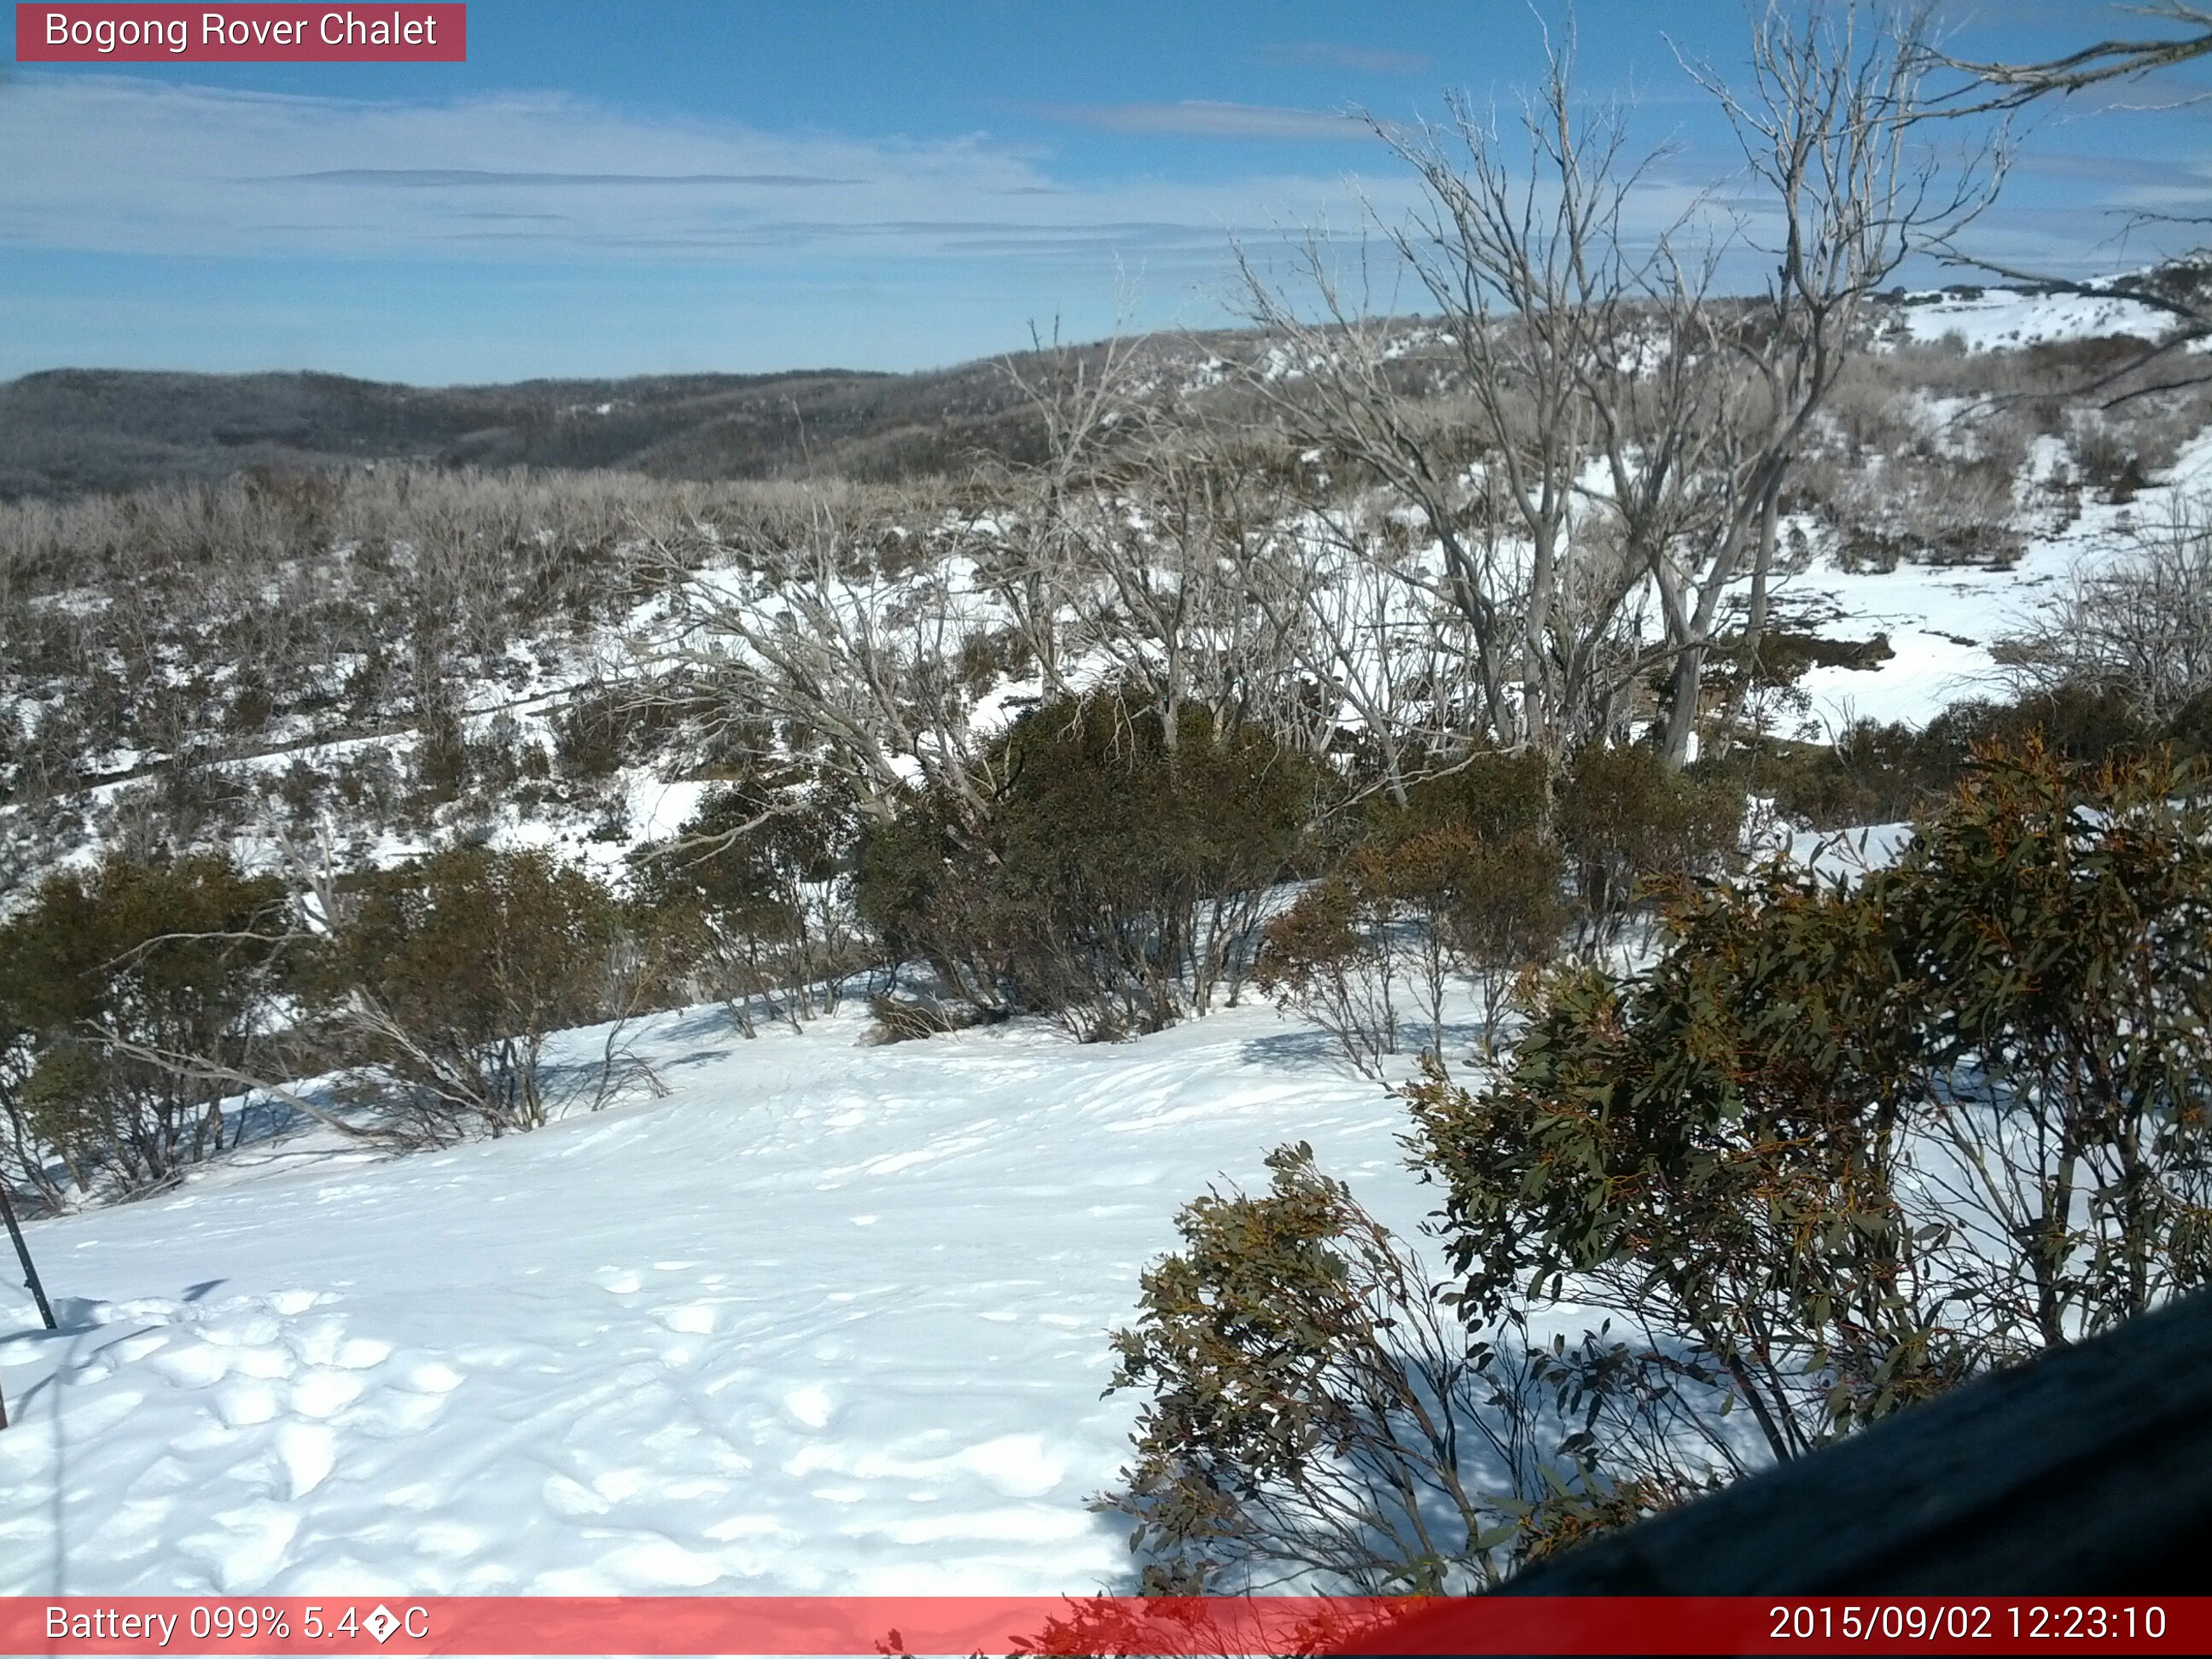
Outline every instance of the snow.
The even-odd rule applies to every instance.
[[[1972,294],[1942,293],[1911,296],[1894,311],[1907,337],[1916,343],[1932,343],[1954,335],[1973,350],[2001,349],[2062,341],[2128,335],[2152,341],[2162,337],[2172,325],[2170,317],[2136,301],[2109,296],[2039,293],[2006,289],[1986,289]]]
[[[1174,1212],[1212,1182],[1258,1183],[1267,1150],[1303,1138],[1389,1222],[1410,1234],[1435,1200],[1404,1167],[1400,1107],[1336,1061],[1324,1037],[1254,1005],[1123,1045],[1079,1046],[1033,1023],[869,1048],[860,1013],[744,1040],[717,1010],[651,1021],[639,1048],[671,1090],[524,1136],[403,1158],[371,1158],[313,1133],[244,1150],[157,1198],[28,1225],[64,1328],[41,1332],[20,1288],[0,1285],[0,1387],[15,1425],[0,1435],[0,1594],[631,1593],[701,1589],[793,1593],[1061,1593],[1127,1583],[1123,1532],[1085,1507],[1126,1459],[1134,1398],[1104,1398],[1110,1328],[1132,1317],[1140,1268],[1173,1244]],[[1844,569],[1822,548],[1776,592],[1776,624],[1851,641],[1886,635],[1893,655],[1873,668],[1814,667],[1801,683],[1815,734],[1863,717],[1919,724],[1949,702],[2005,689],[1992,645],[2184,495],[2212,485],[2212,434],[2125,507],[2090,499],[2061,516],[2045,487],[2066,459],[2059,439],[2039,437],[2016,493],[2026,542],[2010,565]],[[1915,300],[1893,312],[1905,337],[1984,349],[2163,327],[2156,313],[2123,300],[1995,290]],[[552,845],[615,876],[636,845],[675,834],[708,789],[637,765],[611,781],[628,811],[620,837],[598,840],[597,810],[509,809],[490,830],[495,845]],[[518,684],[473,683],[465,700],[475,733],[505,714],[538,740],[592,672],[586,649],[520,665]],[[1905,825],[1791,837],[1790,854],[1826,871],[1857,870],[1894,858]],[[414,742],[412,733],[319,738],[302,731],[241,770]],[[996,732],[1044,692],[1035,679],[996,684],[967,714],[972,733]],[[933,568],[962,624],[993,622],[969,561]],[[706,598],[769,605],[759,573],[726,563],[696,574]],[[387,830],[355,854],[386,865],[428,845]],[[664,597],[642,604],[618,632],[659,635],[673,621]],[[1928,437],[1948,447],[1956,407],[1927,399]],[[887,580],[841,605],[910,598],[913,582]],[[1391,587],[1370,620],[1395,627],[1413,601]],[[1294,380],[1310,367],[1273,346],[1261,372]],[[1111,670],[1096,653],[1068,665],[1079,684]]]
[[[644,775],[633,784],[629,792],[629,822],[639,844],[672,838],[699,811],[712,785],[697,780],[668,782]]]
[[[1894,822],[1842,830],[1791,830],[1779,849],[1790,862],[1809,868],[1826,877],[1854,877],[1895,864],[1915,831],[1911,823]]]
[[[1124,1459],[1133,1398],[1106,1398],[1108,1328],[1131,1317],[1140,1267],[1171,1244],[1174,1211],[1223,1175],[1257,1185],[1267,1149],[1303,1137],[1395,1226],[1413,1230],[1432,1200],[1403,1167],[1395,1103],[1332,1062],[1318,1034],[1249,1005],[1134,1042],[1085,1047],[1024,1023],[886,1047],[860,1046],[864,1015],[744,1041],[718,1010],[663,1018],[641,1047],[673,1092],[456,1151],[374,1160],[306,1136],[227,1161],[166,1196],[27,1226],[64,1328],[42,1333],[21,1289],[0,1290],[0,1380],[15,1425],[0,1434],[0,1594],[635,1593],[703,1589],[789,1593],[1076,1593],[1124,1581],[1130,1561],[1119,1528],[1085,1507]]]
[[[1831,607],[1837,619],[1820,631],[1831,636],[1863,639],[1886,633],[1893,656],[1872,668],[1814,665],[1799,683],[1823,732],[1839,729],[1858,718],[1919,724],[1948,704],[1974,696],[1999,696],[2002,682],[1989,647],[1994,638],[2026,617],[2021,600],[2069,568],[2067,547],[2045,544],[2036,548],[2010,573],[1972,567],[1900,566],[1889,573],[1818,570],[1791,587],[1793,599],[1815,595]]]
[[[1832,732],[1857,717],[1920,725],[1948,704],[1975,696],[2001,698],[2008,693],[2004,675],[1990,647],[2027,625],[2075,579],[2126,555],[2131,526],[2167,520],[2212,489],[2212,432],[2185,444],[2166,477],[2124,506],[2086,499],[2072,522],[2029,535],[2019,559],[2003,566],[1901,564],[1893,570],[1844,570],[1826,558],[1778,586],[1778,607],[1816,618],[1815,632],[1832,638],[1863,639],[1886,633],[1894,656],[1875,667],[1814,666],[1801,680],[1817,730]],[[2040,451],[2031,459],[2031,471],[2048,472],[2048,454]]]

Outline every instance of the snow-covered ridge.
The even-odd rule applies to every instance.
[[[1900,295],[1888,302],[1891,318],[1905,338],[1917,344],[1934,344],[1954,337],[1970,350],[2000,350],[2066,342],[2127,336],[2154,343],[2171,332],[2175,322],[2169,313],[2129,297],[2013,288],[1962,285]]]

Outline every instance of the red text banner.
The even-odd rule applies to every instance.
[[[466,58],[466,6],[460,3],[64,3],[15,6],[15,54],[21,63],[462,62]]]
[[[2016,1654],[2090,1647],[2108,1654],[2212,1652],[2212,1597],[2031,1598],[1097,1598],[671,1596],[667,1597],[413,1597],[386,1595],[260,1598],[0,1597],[0,1652],[21,1655],[1472,1655],[1967,1653]]]

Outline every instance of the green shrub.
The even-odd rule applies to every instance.
[[[283,984],[280,952],[289,928],[284,892],[272,879],[247,877],[227,859],[210,855],[143,861],[112,854],[92,870],[50,875],[22,912],[0,928],[0,1030],[14,1175],[53,1193],[43,1169],[49,1155],[61,1161],[81,1191],[106,1182],[127,1191],[161,1182],[234,1140],[244,1120],[227,1124],[222,1102],[241,1090],[214,1072],[249,1070]]]
[[[1324,1175],[1304,1144],[1268,1157],[1269,1189],[1261,1195],[1208,1194],[1176,1218],[1182,1246],[1143,1273],[1135,1324],[1115,1333],[1114,1387],[1149,1392],[1117,1489],[1098,1502],[1133,1517],[1147,1585],[1179,1593],[1239,1593],[1289,1583],[1361,1595],[1463,1593],[1493,1583],[1560,1541],[1674,1502],[1682,1493],[1609,1480],[1578,1431],[1597,1394],[1611,1385],[1602,1363],[1571,1364],[1565,1348],[1481,1340],[1462,1322],[1419,1256]],[[1585,1344],[1590,1363],[1602,1361],[1619,1344]]]
[[[1562,894],[1564,859],[1556,843],[1539,835],[1522,830],[1503,838],[1474,841],[1454,864],[1448,920],[1453,947],[1482,988],[1483,1041],[1486,1050],[1495,1052],[1510,983],[1554,957],[1568,921]]]
[[[1501,842],[1517,836],[1541,836],[1548,828],[1553,798],[1547,761],[1533,750],[1516,754],[1481,751],[1455,759],[1429,755],[1408,767],[1424,775],[1407,786],[1402,805],[1382,792],[1368,796],[1358,826],[1360,840],[1388,846],[1409,836],[1441,830],[1461,831],[1486,842]]]
[[[1893,866],[1844,881],[1781,863],[1673,900],[1656,959],[1623,980],[1586,961],[1551,975],[1507,1064],[1478,1088],[1431,1062],[1410,1090],[1417,1164],[1445,1194],[1435,1224],[1453,1279],[1441,1290],[1299,1151],[1278,1153],[1267,1195],[1201,1198],[1181,1218],[1183,1247],[1146,1273],[1136,1326],[1116,1335],[1117,1384],[1150,1391],[1115,1506],[1133,1514],[1164,1585],[1239,1587],[1305,1572],[1361,1589],[1455,1588],[1774,1462],[1797,1456],[1974,1375],[2088,1336],[2212,1279],[2212,775],[2153,755],[2070,763],[2037,741],[1984,750]],[[1530,1340],[1533,1326],[1587,1318],[1580,1340]]]
[[[997,891],[987,860],[992,856],[987,831],[971,827],[962,805],[944,792],[917,790],[901,803],[892,820],[869,824],[858,841],[854,899],[857,913],[893,964],[919,960],[936,973],[943,994],[994,1017],[1012,1012],[1019,997],[1013,957],[1021,946],[1016,908]]]
[[[793,1024],[837,1008],[845,980],[864,962],[863,944],[852,904],[852,866],[857,828],[849,797],[823,775],[796,771],[713,789],[670,843],[647,849],[636,858],[634,887],[640,905],[707,995],[724,1003],[742,1032],[755,1035],[758,1013]]]
[[[1357,854],[1349,868],[1316,883],[1264,928],[1257,964],[1256,984],[1286,1009],[1297,1010],[1332,1036],[1352,1066],[1366,1076],[1383,1078],[1388,1057],[1399,1053],[1401,1018],[1398,985],[1405,972],[1399,930],[1401,906],[1383,872],[1368,869]],[[1440,1028],[1431,1041],[1441,1042]]]
[[[1455,823],[1413,830],[1411,812],[1391,815],[1382,835],[1358,847],[1332,873],[1309,888],[1264,930],[1257,970],[1259,986],[1328,1031],[1357,1070],[1381,1079],[1398,1049],[1406,1013],[1419,1012],[1428,1027],[1423,1052],[1443,1055],[1446,996],[1455,979],[1470,976],[1482,990],[1483,1042],[1494,1045],[1509,985],[1525,968],[1548,959],[1556,950],[1567,918],[1560,897],[1562,864],[1558,848],[1540,834],[1524,829],[1492,838]],[[1401,995],[1414,1005],[1401,1014]]]
[[[545,1059],[546,1040],[557,1030],[602,1022],[621,1023],[645,1006],[657,987],[656,969],[613,895],[589,874],[535,849],[508,853],[465,847],[362,878],[302,969],[301,986],[342,1063],[358,1069],[363,1103],[410,1140],[444,1145],[480,1130],[495,1135],[534,1128],[578,1098],[599,1106],[632,1071],[611,1030],[598,1061],[556,1069]]]
[[[1967,774],[1976,746],[1996,743],[2018,746],[2034,734],[2051,753],[2071,762],[2089,763],[2143,750],[2166,737],[2189,750],[2192,712],[2187,709],[2163,732],[2138,716],[2115,693],[2094,687],[2063,686],[2010,702],[1971,700],[1951,705],[1921,728],[1861,720],[1826,745],[1771,746],[1747,759],[1735,775],[1741,786],[1771,796],[1783,815],[1820,830],[1902,821],[1936,803]]]
[[[1048,704],[1026,714],[984,758],[995,793],[981,822],[961,802],[917,793],[891,822],[863,837],[856,895],[860,914],[894,953],[918,956],[934,968],[948,991],[986,1010],[1048,1012],[1086,1039],[1157,1030],[1222,996],[1235,1000],[1249,968],[1266,890],[1296,868],[1304,852],[1319,780],[1312,766],[1254,730],[1217,736],[1206,711],[1187,714],[1170,746],[1157,720],[1112,696]]]
[[[1655,750],[1593,744],[1576,753],[1559,789],[1553,825],[1572,879],[1575,902],[1595,942],[1609,944],[1654,886],[1712,872],[1731,860],[1738,847],[1744,804],[1741,790],[1724,779],[1669,771]]]
[[[1468,1305],[1494,1315],[1563,1297],[1651,1325],[1651,1374],[1749,1413],[1769,1455],[1786,1458],[1975,1371],[2090,1334],[2212,1276],[2212,1147],[2201,1079],[2212,1073],[2212,1037],[2194,1010],[2212,1005],[2212,811],[2188,798],[2201,781],[2154,759],[2073,767],[2034,744],[1987,752],[1894,865],[1848,884],[1779,865],[1679,908],[1661,959],[1625,985],[1587,969],[1556,980],[1500,1081],[1473,1093],[1435,1074],[1414,1093],[1424,1162],[1447,1185],[1447,1234]]]

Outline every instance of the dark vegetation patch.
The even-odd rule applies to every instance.
[[[2063,686],[2010,702],[1973,700],[1952,705],[1923,726],[1860,719],[1826,744],[1799,743],[1771,737],[1751,740],[1726,759],[1698,768],[1710,775],[1733,777],[1752,793],[1770,797],[1784,817],[1820,830],[1906,820],[1928,809],[1969,775],[1977,747],[1995,743],[2017,745],[2034,734],[2063,761],[2088,764],[2140,755],[2165,745],[2187,758],[2212,750],[2212,723],[2197,703],[2170,722],[2148,720],[2119,696],[2094,687]]]
[[[907,375],[842,370],[534,380],[500,386],[422,387],[313,373],[221,375],[145,371],[55,369],[0,383],[0,498],[68,495],[166,481],[220,479],[247,468],[312,472],[371,461],[409,459],[483,469],[610,469],[694,481],[818,476],[883,482],[958,471],[983,456],[1021,461],[1040,453],[1042,435],[1024,394],[997,359]]]

